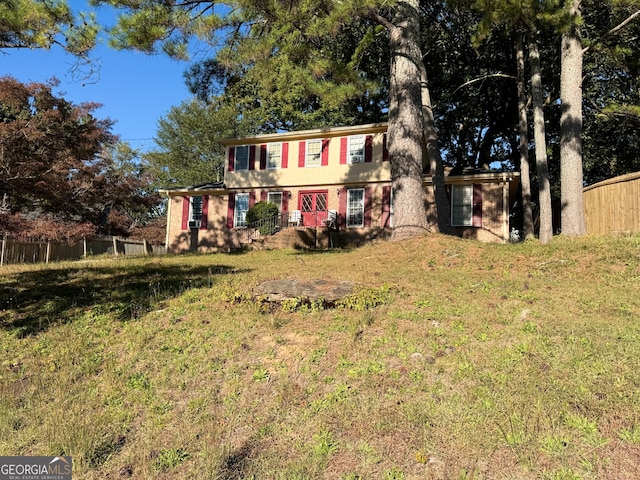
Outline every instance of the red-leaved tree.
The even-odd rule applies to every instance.
[[[56,82],[23,84],[12,77],[1,77],[0,82],[0,234],[49,240],[71,240],[94,232],[127,235],[130,227],[138,223],[159,203],[159,198],[150,190],[150,180],[133,167],[131,162],[119,162],[114,153],[118,138],[111,133],[112,120],[98,120],[93,113],[100,105],[96,103],[84,103],[76,105],[51,93]],[[110,230],[109,217],[121,219],[115,232]]]

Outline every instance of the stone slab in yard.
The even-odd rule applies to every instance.
[[[254,288],[254,296],[261,297],[270,302],[280,302],[288,299],[301,298],[305,298],[311,301],[322,299],[328,302],[335,302],[353,293],[355,286],[354,282],[342,281],[333,281],[320,279],[310,280],[283,279],[281,280],[274,280],[265,282]]]

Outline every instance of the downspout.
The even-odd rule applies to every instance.
[[[502,237],[503,243],[507,243],[509,238],[509,223],[508,219],[509,213],[509,183],[507,180],[506,174],[503,173],[502,176],[503,197],[502,214]]]
[[[165,239],[165,247],[168,253],[169,244],[169,240],[171,223],[172,218],[171,214],[172,206],[172,197],[167,194],[168,201],[167,212],[167,221]]]

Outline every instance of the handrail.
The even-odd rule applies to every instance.
[[[291,210],[275,216],[259,220],[247,225],[244,229],[243,235],[246,244],[254,240],[258,240],[266,236],[273,235],[279,231],[286,228],[296,226],[303,226],[303,216],[314,215],[314,226],[324,226],[335,227],[337,220],[337,214],[334,210],[328,211],[327,210],[306,212],[294,218],[291,213],[297,210]],[[318,222],[319,216],[323,221]]]
[[[245,242],[247,243],[253,240],[259,239],[265,236],[272,235],[279,231],[283,228],[288,225],[288,211],[275,216],[259,220],[247,225],[244,229],[244,234]]]

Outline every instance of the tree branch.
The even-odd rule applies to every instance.
[[[602,42],[606,38],[611,35],[620,30],[630,23],[635,19],[640,16],[640,10],[639,10],[632,14],[619,24],[615,27],[610,30],[601,37],[599,41],[583,49],[583,55],[587,52],[595,45]]]
[[[483,81],[490,78],[504,78],[509,79],[516,80],[516,77],[507,74],[499,73],[492,74],[486,75],[482,77],[476,78],[468,81],[456,88],[452,93],[452,95],[461,89],[472,84]]]

